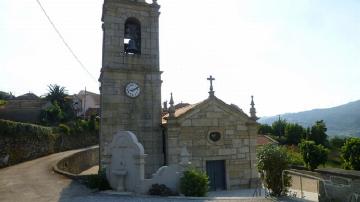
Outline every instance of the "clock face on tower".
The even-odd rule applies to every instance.
[[[137,83],[133,82],[130,82],[126,85],[125,90],[126,95],[132,98],[134,98],[138,96],[139,96],[140,92],[140,87]]]

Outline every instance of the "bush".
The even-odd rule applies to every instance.
[[[289,158],[291,166],[292,165],[297,165],[301,166],[305,164],[304,163],[301,153],[300,153],[298,148],[295,146],[284,146],[283,148],[285,149]]]
[[[151,195],[167,196],[171,196],[176,195],[172,190],[165,185],[163,184],[152,184],[152,185],[148,192],[150,196]]]
[[[7,136],[15,136],[35,137],[40,138],[44,136],[49,136],[52,134],[52,130],[50,127],[46,127],[33,124],[23,123],[5,120],[0,119],[0,136],[4,135]]]
[[[207,192],[208,192],[209,184],[208,176],[204,172],[194,169],[189,169],[183,173],[183,175],[180,180],[180,191],[186,196],[195,196],[199,197],[206,196]]]
[[[4,120],[0,120],[0,155],[6,154],[9,155],[8,164],[6,165],[11,165],[42,156],[53,152],[53,146],[56,140],[56,135],[52,134],[52,128],[40,126],[33,124],[22,123]]]
[[[327,158],[329,151],[322,145],[316,145],[314,141],[302,141],[299,145],[300,150],[306,167],[313,171],[315,169],[321,164],[325,164],[327,160]]]
[[[99,170],[98,174],[94,174],[86,176],[85,181],[84,181],[86,186],[92,189],[97,189],[102,191],[103,190],[110,190],[111,188],[107,180],[106,176],[105,169],[100,169],[102,170]]]
[[[41,123],[48,125],[55,125],[61,122],[64,118],[64,114],[57,102],[54,102],[53,104],[44,110],[41,111],[40,116],[39,118]]]
[[[348,169],[360,170],[360,138],[349,138],[341,149],[341,155],[344,161],[344,167]]]
[[[98,120],[97,122],[96,117],[95,115],[91,115],[90,118],[90,120],[88,122],[88,129],[91,131],[97,131],[98,129]]]
[[[261,148],[257,154],[258,162],[257,167],[261,175],[263,181],[265,181],[265,186],[270,190],[270,195],[275,196],[279,196],[287,194],[287,189],[290,185],[290,180],[291,178],[287,175],[282,176],[283,170],[289,169],[289,158],[285,150],[278,146],[274,145],[266,145]],[[283,185],[282,178],[284,181],[284,187]]]
[[[59,131],[64,134],[69,135],[70,134],[70,130],[69,126],[68,126],[65,124],[59,124]]]
[[[8,165],[12,165],[56,152],[64,151],[71,149],[82,148],[86,146],[94,145],[98,143],[98,134],[94,133],[82,133],[74,135],[67,135],[63,133],[59,133],[61,129],[65,132],[69,130],[66,125],[52,128],[33,124],[23,123],[5,120],[0,119],[0,155],[9,154],[10,156],[8,163]]]

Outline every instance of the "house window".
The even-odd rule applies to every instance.
[[[127,54],[141,54],[141,29],[140,22],[135,18],[128,18],[125,23],[124,42],[124,52]]]

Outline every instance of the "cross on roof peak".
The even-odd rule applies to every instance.
[[[215,80],[214,76],[213,78],[211,74],[209,77],[209,78],[206,79],[210,81],[210,89],[209,94],[210,96],[214,96],[213,85],[213,81]]]

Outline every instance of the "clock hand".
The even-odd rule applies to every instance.
[[[133,91],[132,92],[140,88],[138,87],[132,89],[129,91]]]

